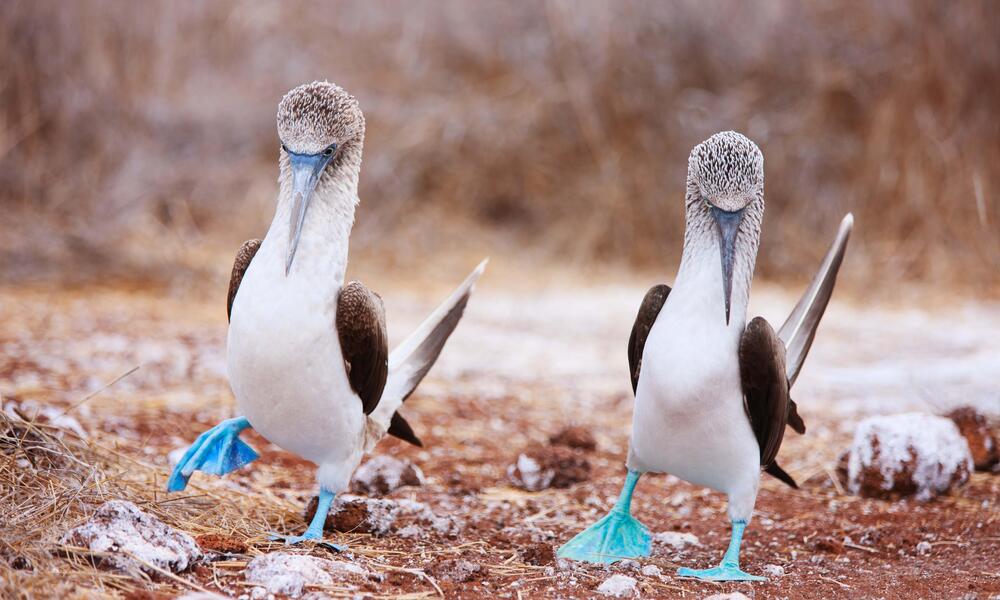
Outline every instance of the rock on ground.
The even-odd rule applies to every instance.
[[[351,563],[310,556],[277,552],[258,556],[250,562],[244,572],[246,582],[260,587],[270,594],[281,594],[296,598],[301,596],[306,585],[331,585],[335,582],[366,577],[368,573],[365,569]]]
[[[535,446],[520,454],[515,464],[509,466],[507,471],[508,477],[514,485],[528,491],[539,491],[550,488],[566,488],[589,479],[591,466],[588,460],[577,451],[561,446]]]
[[[698,537],[692,534],[683,532],[666,531],[657,533],[652,536],[655,543],[671,546],[675,550],[681,550],[690,545],[700,545],[700,541]]]
[[[395,500],[366,498],[349,495],[341,495],[335,499],[324,525],[325,530],[347,533],[368,533],[378,536],[384,535],[394,529],[405,532],[404,537],[416,539],[425,538],[434,534],[447,536],[458,534],[465,524],[455,517],[437,515],[424,503],[408,500]],[[303,517],[309,523],[313,517],[319,500],[314,496],[306,506]]]
[[[1000,461],[1000,448],[995,437],[991,431],[986,417],[971,407],[962,407],[952,411],[947,415],[956,425],[968,443],[975,469],[982,471],[988,471]]]
[[[129,572],[140,569],[155,573],[147,564],[176,573],[187,569],[203,555],[195,539],[186,533],[173,529],[155,517],[143,512],[133,503],[122,500],[111,500],[99,507],[89,521],[63,535],[60,541],[63,545],[88,548],[91,552],[111,553],[101,561],[114,568]]]
[[[714,594],[707,596],[702,600],[750,600],[750,598],[744,594],[740,592],[733,592],[729,593]]]
[[[915,413],[872,417],[858,424],[847,459],[848,488],[852,493],[864,496],[885,498],[914,495],[920,500],[927,500],[936,495],[946,493],[966,482],[973,468],[972,459],[968,444],[956,425],[949,418]]]
[[[631,577],[620,574],[615,574],[605,580],[598,586],[596,591],[603,595],[618,598],[625,598],[638,597],[639,593],[637,586],[637,580]]]
[[[484,577],[488,575],[488,569],[482,565],[467,560],[459,559],[446,559],[435,564],[429,569],[432,575],[439,579],[455,583],[467,583]]]
[[[415,464],[387,455],[380,455],[372,458],[356,470],[351,483],[351,490],[356,493],[378,496],[382,496],[403,486],[419,486],[424,484],[424,476],[421,470]]]

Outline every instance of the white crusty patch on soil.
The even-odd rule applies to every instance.
[[[604,581],[597,587],[597,592],[603,595],[618,598],[623,598],[638,597],[637,580],[631,577],[620,574],[615,574]]]
[[[856,428],[848,459],[848,488],[854,494],[861,492],[866,473],[879,474],[882,479],[881,488],[886,491],[895,489],[907,483],[899,479],[910,478],[916,490],[917,499],[926,500],[966,481],[973,467],[968,444],[953,421],[944,417],[915,413],[871,417],[862,421]]]
[[[405,499],[397,500],[368,498],[345,494],[337,497],[331,509],[331,513],[337,513],[346,504],[360,503],[364,505],[366,527],[362,529],[378,536],[384,535],[400,522],[404,523],[398,528],[404,530],[409,538],[423,538],[425,526],[442,535],[451,535],[460,533],[464,527],[464,523],[455,516],[439,516],[426,503]]]
[[[352,490],[359,493],[374,495],[384,495],[405,485],[418,486],[424,484],[425,479],[421,470],[415,464],[387,455],[379,455],[372,458],[357,469],[351,483]]]
[[[653,541],[659,544],[671,546],[675,550],[681,550],[690,545],[696,546],[701,544],[698,537],[692,534],[681,532],[667,531],[654,534]]]
[[[325,586],[355,576],[365,577],[369,573],[363,568],[351,563],[310,556],[277,552],[257,556],[248,565],[244,573],[245,580],[249,583],[262,587],[268,594],[281,594],[296,598],[302,596],[304,587],[308,585]]]
[[[59,542],[64,545],[88,548],[91,552],[108,553],[112,555],[101,560],[117,569],[132,571],[137,568],[154,571],[140,561],[171,572],[183,572],[202,556],[200,548],[191,536],[168,526],[158,519],[141,511],[133,503],[121,500],[113,500],[107,502],[97,510],[88,522],[66,533]]]

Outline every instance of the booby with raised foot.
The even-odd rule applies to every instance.
[[[303,535],[274,535],[288,543],[322,539],[324,523],[335,495],[345,490],[362,457],[387,433],[419,446],[421,442],[398,410],[429,370],[461,318],[474,287],[485,267],[486,260],[398,347],[390,353],[382,298],[358,281],[345,282],[349,237],[354,221],[365,128],[364,117],[355,98],[334,83],[316,82],[292,89],[281,101],[277,113],[277,128],[281,144],[279,156],[279,194],[275,216],[264,239],[247,241],[238,251],[232,272],[227,307],[230,319],[227,344],[229,380],[242,416],[225,421],[201,435],[177,464],[167,484],[170,491],[183,490],[196,469],[220,476],[253,461],[259,455],[238,436],[251,427],[271,442],[318,465],[319,498],[317,512]]]
[[[695,147],[689,156],[686,193],[686,227],[682,258],[673,288],[659,284],[648,291],[640,307],[628,344],[628,357],[635,402],[625,485],[611,513],[559,548],[558,557],[601,563],[650,555],[650,531],[631,515],[631,497],[642,472],[665,473],[728,494],[728,515],[732,524],[730,544],[719,566],[706,569],[681,568],[677,575],[715,581],[765,579],[745,572],[738,565],[743,531],[751,520],[762,470],[795,488],[797,483],[775,461],[787,425],[800,434],[806,429],[790,393],[831,296],[853,224],[853,217],[848,213],[811,284],[777,333],[763,317],[745,321],[764,213],[763,156],[756,144],[738,132],[720,132]]]

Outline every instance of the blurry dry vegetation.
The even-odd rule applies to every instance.
[[[33,274],[134,274],[214,243],[227,248],[264,229],[271,216],[276,174],[275,106],[286,89],[315,78],[336,81],[359,97],[369,123],[357,244],[387,251],[441,251],[442,240],[461,244],[463,226],[484,233],[496,256],[518,248],[558,259],[658,266],[678,259],[686,156],[691,147],[717,130],[738,129],[759,142],[766,156],[768,214],[759,272],[772,279],[810,274],[844,211],[855,211],[858,225],[847,276],[862,286],[880,278],[997,285],[1000,274],[1000,6],[990,1],[794,2],[461,2],[163,2],[8,0],[0,4],[0,208],[8,225],[0,242],[0,279],[22,279]],[[447,236],[429,235],[449,222],[463,223]]]

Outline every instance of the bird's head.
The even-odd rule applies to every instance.
[[[343,156],[351,150],[359,151],[363,142],[365,127],[364,117],[356,99],[342,88],[329,82],[315,82],[296,87],[287,93],[280,102],[277,113],[277,127],[283,155],[287,156],[291,174],[293,202],[288,251],[286,261],[286,276],[290,270],[300,238],[307,209],[317,187],[325,173],[336,170],[340,165]]]
[[[730,130],[716,134],[694,147],[689,157],[687,180],[686,205],[689,213],[693,211],[709,214],[715,223],[722,264],[726,314],[726,322],[729,323],[733,273],[737,238],[740,232],[740,227],[749,208],[754,207],[763,211],[763,187],[764,177],[762,153],[756,144],[744,135]]]

